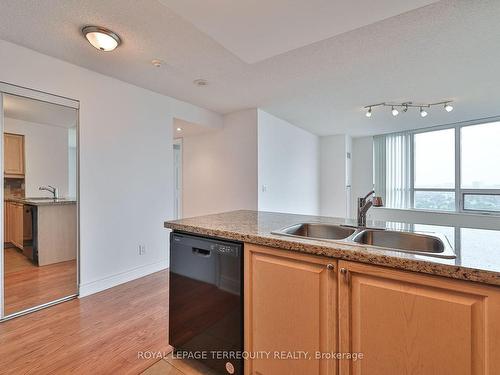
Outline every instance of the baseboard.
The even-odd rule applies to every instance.
[[[166,260],[150,264],[132,269],[121,273],[87,283],[80,284],[79,289],[79,298],[80,298],[105,290],[124,283],[168,268],[168,264]]]

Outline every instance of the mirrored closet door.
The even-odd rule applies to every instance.
[[[78,206],[77,202],[78,150],[77,144],[78,102],[14,86],[3,84],[1,96],[3,143],[3,243],[1,262],[3,266],[1,270],[3,288],[2,295],[2,318],[13,316],[66,300],[78,294]]]

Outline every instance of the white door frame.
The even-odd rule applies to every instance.
[[[173,160],[174,172],[174,209],[176,205],[177,207],[177,218],[175,214],[175,208],[174,211],[174,219],[179,219],[183,217],[183,193],[182,195],[183,189],[183,142],[182,138],[178,138],[173,140],[173,147],[172,151],[174,151],[174,146],[178,145],[180,149],[178,165],[176,165],[175,159]],[[175,187],[176,180],[175,175],[177,167],[178,169],[178,189],[176,195],[176,185]]]
[[[77,268],[77,294],[71,295],[17,312],[4,316],[4,310],[4,235],[3,231],[4,227],[3,223],[4,207],[4,188],[0,189],[0,209],[2,216],[2,224],[0,230],[0,322],[19,316],[78,297],[80,285],[80,188],[80,147],[79,143],[80,137],[79,109],[80,105],[79,101],[74,99],[64,97],[0,81],[0,132],[1,136],[0,145],[0,167],[2,182],[3,186],[4,167],[3,160],[3,143],[4,123],[3,100],[3,94],[14,95],[63,106],[75,109],[77,117],[76,126],[77,150],[76,165],[76,196],[77,218],[77,255],[76,260]]]

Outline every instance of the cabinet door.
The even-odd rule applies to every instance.
[[[24,136],[15,134],[4,133],[4,175],[11,175],[20,176],[24,175]]]
[[[12,228],[11,233],[11,241],[14,245],[20,249],[23,249],[23,230],[24,212],[23,205],[15,203],[16,204],[12,204],[12,208],[11,225]]]
[[[478,375],[500,373],[500,288],[467,282],[395,270],[351,262],[339,261],[339,332],[340,352],[360,352],[365,356],[361,361],[341,361],[340,374],[373,375],[401,374],[424,375],[432,374],[447,375]]]
[[[11,241],[10,238],[10,202],[8,202],[4,201],[4,243],[7,243]]]
[[[337,364],[334,360],[315,360],[316,352],[330,354],[335,351],[337,338],[336,321],[336,261],[324,258],[309,256],[251,245],[245,245],[245,351],[252,353],[269,353],[269,359],[265,357],[245,361],[245,373],[260,375],[293,375],[336,374]]]

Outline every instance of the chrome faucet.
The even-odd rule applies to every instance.
[[[49,186],[40,186],[39,189],[41,191],[47,191],[53,194],[53,199],[58,199],[58,189],[52,186],[48,185]]]
[[[372,206],[377,207],[382,207],[383,203],[382,198],[378,196],[372,196],[376,193],[372,189],[366,196],[362,198],[358,198],[357,224],[360,227],[366,227],[366,218],[367,212]]]

